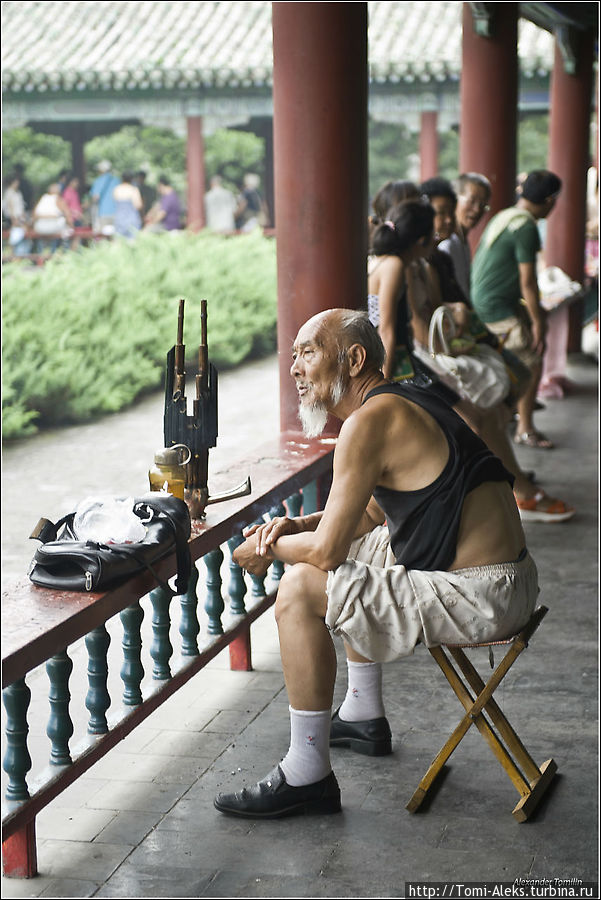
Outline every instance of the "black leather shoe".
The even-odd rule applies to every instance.
[[[355,752],[371,756],[384,756],[392,753],[391,730],[387,719],[383,717],[363,721],[351,722],[342,721],[339,716],[337,709],[332,718],[329,745],[334,746],[348,747]]]
[[[244,788],[240,793],[219,794],[214,801],[215,807],[220,811],[230,815],[249,818],[277,818],[291,815],[317,813],[327,814],[341,812],[340,791],[337,780],[333,772],[318,782],[309,785],[296,787],[287,784],[283,771],[278,765],[266,778],[250,788]]]

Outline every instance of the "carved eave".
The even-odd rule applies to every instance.
[[[488,2],[470,2],[469,4],[472,14],[473,25],[475,33],[479,36],[489,38],[493,36],[494,18],[496,3]]]

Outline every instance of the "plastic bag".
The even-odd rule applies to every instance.
[[[73,522],[73,529],[77,540],[84,541],[93,541],[104,544],[119,543],[135,543],[143,541],[146,534],[146,528],[143,522],[134,512],[134,499],[130,497],[121,499],[110,496],[104,497],[89,497],[80,502],[76,510]]]
[[[541,296],[545,301],[560,301],[570,297],[574,296],[582,291],[582,286],[579,282],[574,281],[562,270],[554,265],[546,268],[538,274],[538,283]]]

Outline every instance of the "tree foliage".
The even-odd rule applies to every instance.
[[[93,180],[98,162],[109,159],[116,173],[145,170],[148,184],[155,185],[161,173],[167,176],[182,199],[186,196],[187,181],[186,164],[186,139],[167,129],[148,126],[127,125],[114,133],[93,138],[85,144],[85,157],[89,183]],[[70,143],[57,136],[41,134],[27,127],[9,130],[3,134],[2,160],[4,174],[9,173],[16,162],[23,163],[28,179],[33,183],[36,198],[54,181],[61,170],[70,169],[72,164]],[[205,172],[207,183],[213,175],[220,174],[231,189],[236,190],[241,187],[244,174],[251,171],[264,177],[265,140],[252,133],[235,130],[221,129],[205,137]]]
[[[69,143],[58,136],[39,133],[28,127],[22,127],[3,132],[2,139],[2,168],[5,175],[11,172],[14,165],[20,162],[24,166],[27,177],[33,185],[36,196],[40,195],[57,177],[61,170],[71,168],[71,149]]]
[[[418,136],[401,123],[397,124],[380,122],[369,120],[369,173],[368,188],[370,198],[374,196],[382,185],[390,180],[403,180],[411,178],[418,149]]]
[[[179,194],[185,193],[186,151],[186,140],[167,129],[152,127],[128,125],[111,134],[96,137],[87,143],[85,149],[86,164],[90,179],[95,171],[98,163],[104,159],[110,160],[114,171],[119,174],[145,169],[149,183],[155,184],[162,173],[168,177]]]
[[[517,165],[518,173],[531,171],[535,169],[543,169],[547,167],[548,161],[548,140],[549,118],[548,113],[531,115],[521,119],[518,130],[518,160]]]
[[[207,182],[213,175],[220,175],[226,185],[232,188],[240,187],[245,173],[250,172],[258,174],[263,181],[265,174],[265,140],[252,133],[234,130],[220,129],[205,138],[205,163]]]

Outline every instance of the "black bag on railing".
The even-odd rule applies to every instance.
[[[192,564],[188,541],[191,531],[189,510],[185,502],[165,493],[155,492],[133,502],[133,512],[142,520],[147,532],[143,540],[131,543],[99,543],[92,540],[79,541],[73,529],[74,513],[65,516],[55,524],[47,519],[40,519],[30,537],[41,541],[41,546],[36,550],[28,574],[34,584],[52,589],[72,591],[104,591],[146,570],[150,571],[158,583],[172,595],[186,593]],[[175,592],[156,572],[152,565],[174,550],[177,558],[177,576]]]

